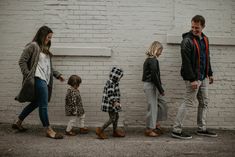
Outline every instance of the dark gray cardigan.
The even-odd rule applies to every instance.
[[[28,44],[27,44],[24,49],[22,54],[19,60],[19,64],[23,77],[22,87],[19,94],[16,96],[15,100],[19,101],[20,102],[31,102],[35,100],[35,73],[39,58],[40,51],[41,51],[39,46],[36,42],[32,42]],[[48,93],[49,93],[48,97],[48,101],[50,101],[50,99],[52,91],[53,80],[53,76],[57,78],[58,79],[61,74],[53,69],[52,66],[51,58],[50,56],[51,72],[50,81],[48,87]]]

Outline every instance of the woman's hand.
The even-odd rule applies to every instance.
[[[61,82],[64,82],[65,80],[61,74],[58,78]]]
[[[209,84],[212,84],[214,81],[213,76],[210,76],[209,79]]]

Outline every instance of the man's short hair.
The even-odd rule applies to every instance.
[[[205,18],[203,16],[199,15],[196,15],[192,18],[191,23],[193,21],[197,23],[200,22],[201,26],[205,26]]]

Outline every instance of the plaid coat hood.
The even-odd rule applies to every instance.
[[[109,77],[111,77],[107,81],[104,87],[103,95],[102,99],[101,110],[105,112],[117,112],[121,111],[121,110],[114,107],[113,104],[115,102],[116,102],[120,103],[120,95],[119,82],[123,75],[123,70],[117,67],[113,67],[110,73]]]

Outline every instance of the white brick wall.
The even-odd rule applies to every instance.
[[[163,43],[164,47],[163,55],[159,57],[162,77],[165,86],[166,94],[166,98],[169,108],[169,118],[163,125],[168,126],[172,125],[179,106],[181,104],[184,92],[184,84],[179,74],[181,61],[179,44],[167,44],[167,35],[179,36],[184,32],[189,30],[191,17],[197,14],[202,14],[206,19],[206,25],[205,32],[212,39],[219,36],[221,40],[231,38],[230,46],[224,45],[211,45],[212,65],[214,71],[215,83],[210,86],[209,93],[210,100],[208,118],[208,123],[209,127],[220,128],[235,128],[235,62],[235,43],[234,39],[235,33],[235,2],[232,0],[201,0],[197,1],[191,0],[111,0],[46,0],[42,1],[24,0],[1,0],[0,3],[0,83],[0,122],[11,122],[14,120],[25,105],[17,103],[14,99],[20,89],[22,78],[18,65],[18,60],[23,48],[25,44],[31,40],[39,27],[45,24],[52,28],[54,32],[52,43],[52,47],[63,46],[67,51],[69,47],[76,47],[80,50],[85,47],[91,49],[97,47],[107,48],[112,50],[111,56],[79,56],[82,52],[77,55],[67,56],[65,51],[63,56],[55,56],[53,59],[55,68],[64,74],[66,79],[72,74],[79,74],[83,80],[81,87],[81,92],[86,112],[86,120],[89,126],[96,126],[100,125],[108,118],[107,114],[100,112],[100,105],[104,83],[107,80],[109,71],[114,64],[124,68],[125,74],[120,84],[122,96],[122,103],[125,111],[121,113],[120,124],[124,124],[128,126],[145,126],[146,103],[141,80],[142,74],[142,67],[145,57],[144,52],[153,40],[158,40]],[[62,83],[55,81],[52,99],[49,105],[49,110],[50,122],[53,124],[66,124],[67,120],[64,114],[64,98],[67,87],[66,83]],[[196,126],[196,106],[190,110],[185,122],[185,126]],[[37,111],[35,111],[26,119],[26,123],[40,123]],[[52,53],[56,54],[56,50]]]

